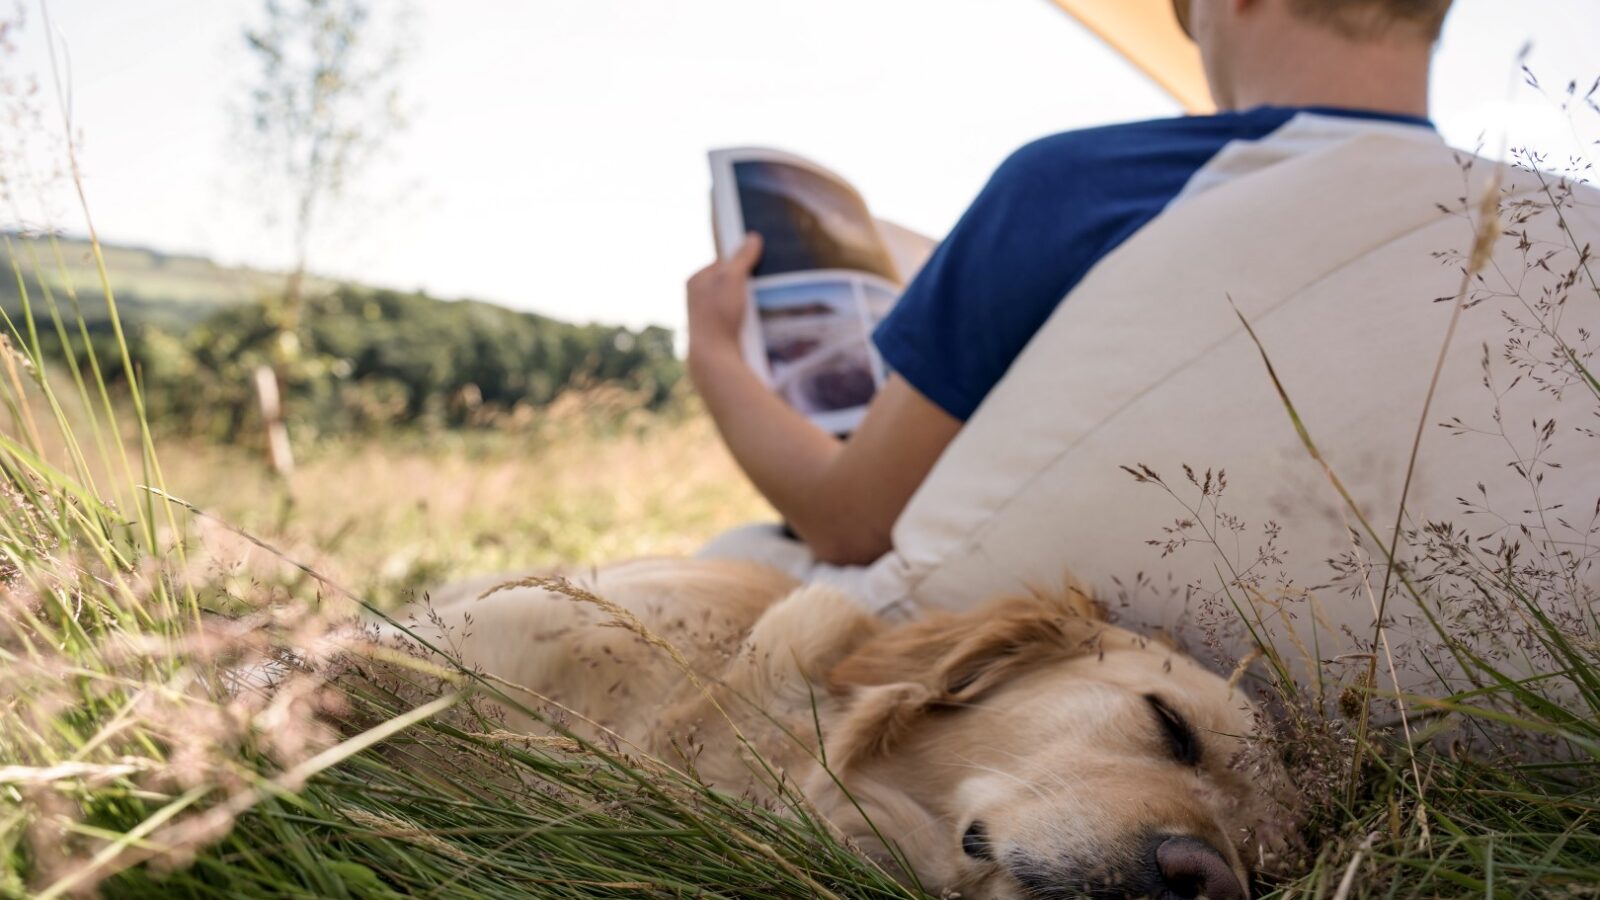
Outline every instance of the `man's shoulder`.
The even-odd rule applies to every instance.
[[[1013,152],[997,171],[997,176],[1030,178],[1037,175],[1058,174],[1089,163],[1134,169],[1155,157],[1199,164],[1232,141],[1263,138],[1293,118],[1294,110],[1263,108],[1244,112],[1157,118],[1065,131],[1037,139]]]

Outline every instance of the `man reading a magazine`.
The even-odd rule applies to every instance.
[[[893,372],[856,432],[844,441],[822,431],[768,390],[742,357],[738,337],[747,306],[747,278],[762,253],[761,238],[753,234],[737,252],[695,274],[688,284],[689,372],[735,459],[804,543],[785,550],[775,528],[771,550],[738,551],[797,570],[812,561],[838,565],[868,564],[890,550],[891,528],[940,456],[1043,323],[1097,263],[1168,208],[1191,195],[1364,130],[1430,129],[1427,104],[1431,55],[1451,0],[1174,0],[1176,16],[1200,48],[1219,113],[1098,128],[1050,136],[1020,149],[1002,165],[873,336]]]

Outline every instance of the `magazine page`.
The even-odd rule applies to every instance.
[[[904,284],[894,257],[860,195],[843,179],[816,164],[780,151],[752,148],[712,152],[713,216],[719,254],[731,253],[751,230],[764,236],[764,250],[751,283],[751,314],[746,317],[745,354],[752,366],[785,401],[828,431],[841,435],[852,431],[887,375],[870,339],[872,328],[893,305]]]
[[[753,304],[761,345],[761,361],[769,385],[792,406],[832,433],[845,434],[854,429],[886,376],[871,340],[873,306],[884,309],[895,299],[895,291],[857,276],[820,273],[797,273],[760,279],[753,287]]]

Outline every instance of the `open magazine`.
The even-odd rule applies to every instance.
[[[720,257],[734,252],[749,231],[761,234],[766,244],[751,283],[751,305],[743,335],[744,354],[754,370],[791,405],[828,431],[843,435],[853,430],[888,373],[871,340],[871,332],[895,304],[907,283],[932,252],[934,242],[907,229],[873,219],[859,193],[843,178],[808,160],[773,149],[743,148],[712,151],[713,229]]]

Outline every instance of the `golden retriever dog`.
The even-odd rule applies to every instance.
[[[1251,705],[1225,681],[1169,647],[1106,624],[1081,592],[996,599],[969,612],[893,625],[868,614],[832,588],[798,585],[782,573],[754,564],[689,560],[645,560],[599,569],[557,591],[526,584],[494,592],[495,578],[460,584],[434,594],[433,614],[414,630],[460,659],[570,709],[570,726],[589,737],[620,741],[672,764],[687,765],[714,788],[759,799],[775,796],[774,770],[858,847],[890,871],[935,893],[966,898],[1173,897],[1244,898],[1248,862],[1263,852],[1272,806],[1266,787],[1282,779],[1270,766],[1249,771],[1238,763],[1257,724]],[[536,734],[547,729],[531,718],[512,716],[507,726]]]

